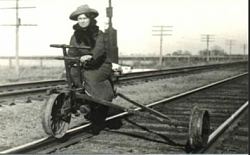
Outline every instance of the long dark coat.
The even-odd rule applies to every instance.
[[[90,46],[91,50],[90,51],[81,49],[71,49],[68,51],[68,55],[71,56],[77,56],[79,57],[87,54],[92,55],[92,59],[89,63],[87,67],[83,67],[82,70],[82,78],[84,82],[84,86],[87,93],[91,95],[91,96],[110,101],[114,98],[114,94],[112,86],[110,82],[112,71],[112,64],[110,60],[107,56],[107,54],[105,50],[104,34],[103,32],[99,30],[98,26],[94,25],[89,27],[85,29],[82,28],[77,24],[73,26],[73,27],[75,31],[70,40],[70,45],[76,46]],[[76,68],[72,67],[71,70],[71,74],[74,78],[78,78],[76,72]]]

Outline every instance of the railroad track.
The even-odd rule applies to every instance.
[[[247,102],[240,108],[229,118],[219,127],[217,129],[209,138],[209,142],[207,147],[196,152],[196,153],[215,154],[244,154],[248,152],[248,127],[249,123],[248,118],[248,102]]]
[[[209,143],[213,143],[210,137],[219,137],[222,133],[217,131],[224,122],[226,128],[234,121],[242,112],[237,111],[237,117],[235,113],[239,108],[244,109],[248,107],[248,72],[231,78],[220,81],[168,98],[146,105],[155,109],[170,117],[183,122],[183,126],[175,127],[168,124],[159,123],[153,120],[149,120],[142,118],[139,116],[129,115],[125,112],[107,118],[107,121],[112,121],[116,119],[121,119],[123,124],[120,129],[104,129],[97,137],[87,132],[88,128],[91,124],[86,124],[70,130],[64,140],[59,141],[51,137],[47,137],[28,144],[0,152],[1,153],[50,153],[56,151],[56,153],[95,153],[96,148],[101,148],[98,153],[171,153],[195,153],[200,151],[205,148],[197,150],[193,150],[187,145],[188,133],[188,129],[186,126],[189,122],[191,111],[194,106],[198,106],[199,108],[208,110],[210,115],[211,133],[210,131]],[[65,149],[62,148],[78,143],[72,147]],[[233,118],[231,121],[227,121],[228,119]],[[140,108],[135,109],[140,111]],[[220,131],[226,130],[224,128]],[[235,153],[240,153],[236,151]]]
[[[151,80],[155,78],[163,78],[167,76],[177,76],[185,74],[190,74],[195,72],[199,72],[208,70],[234,66],[241,65],[245,65],[248,63],[246,62],[233,62],[235,63],[218,64],[208,65],[189,67],[160,70],[148,71],[144,72],[128,73],[120,77],[115,77],[114,76],[113,81],[115,84],[119,84],[128,83],[128,82],[137,80],[141,81],[142,79],[147,80]],[[26,97],[29,102],[29,98],[35,96],[40,95],[40,96],[45,94],[47,90],[51,88],[52,87],[66,87],[66,80],[64,79],[57,79],[59,80],[54,80],[38,81],[32,82],[16,83],[12,84],[0,85],[0,101],[6,99],[22,97]]]

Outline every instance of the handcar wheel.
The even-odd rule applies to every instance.
[[[71,118],[71,114],[69,113],[62,114],[62,109],[66,107],[69,107],[70,101],[68,97],[63,93],[59,93],[61,94],[51,94],[50,97],[45,104],[44,108],[43,106],[42,117],[42,125],[45,132],[50,135],[55,137],[56,138],[62,138],[66,133],[69,127],[70,122]]]
[[[192,109],[192,114],[190,118],[189,127],[189,144],[193,149],[197,148],[201,148],[206,146],[207,144],[210,132],[210,118],[209,114],[207,110],[202,110],[197,107],[194,107],[193,111]]]

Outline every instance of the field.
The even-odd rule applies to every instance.
[[[10,67],[5,65],[0,65],[0,84],[14,83],[21,82],[37,81],[42,80],[56,79],[60,79],[64,70],[65,70],[63,64],[56,61],[51,60],[49,61],[44,61],[43,63],[43,67],[40,67],[39,63],[34,61],[28,61],[30,62],[21,61],[23,62],[19,64],[21,65],[19,72],[19,78],[18,80],[16,73],[14,65]],[[161,67],[156,65],[145,65],[147,64],[142,65],[138,65],[134,64],[133,68],[136,69],[140,68],[145,69],[153,69],[153,68],[157,69],[161,68],[164,69],[180,67],[203,65],[217,63],[219,62],[208,62],[210,63],[204,62],[181,62],[183,61],[175,62],[171,61],[171,62],[166,63],[166,65]],[[54,64],[53,66],[53,62],[55,62]]]
[[[62,67],[42,67],[44,68],[33,66],[35,67],[21,67],[20,70],[19,80],[17,80],[15,70],[15,68],[4,67],[0,67],[0,84],[14,83],[19,82],[23,82],[36,81],[52,79],[59,79],[64,70],[64,68]]]

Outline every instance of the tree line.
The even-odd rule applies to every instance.
[[[198,55],[203,56],[208,56],[206,55],[215,56],[223,56],[228,55],[220,46],[216,45],[212,47],[211,46],[211,50],[204,49],[199,51],[198,54]],[[185,51],[179,50],[176,51],[171,54],[175,56],[192,56],[192,53],[186,50]]]

